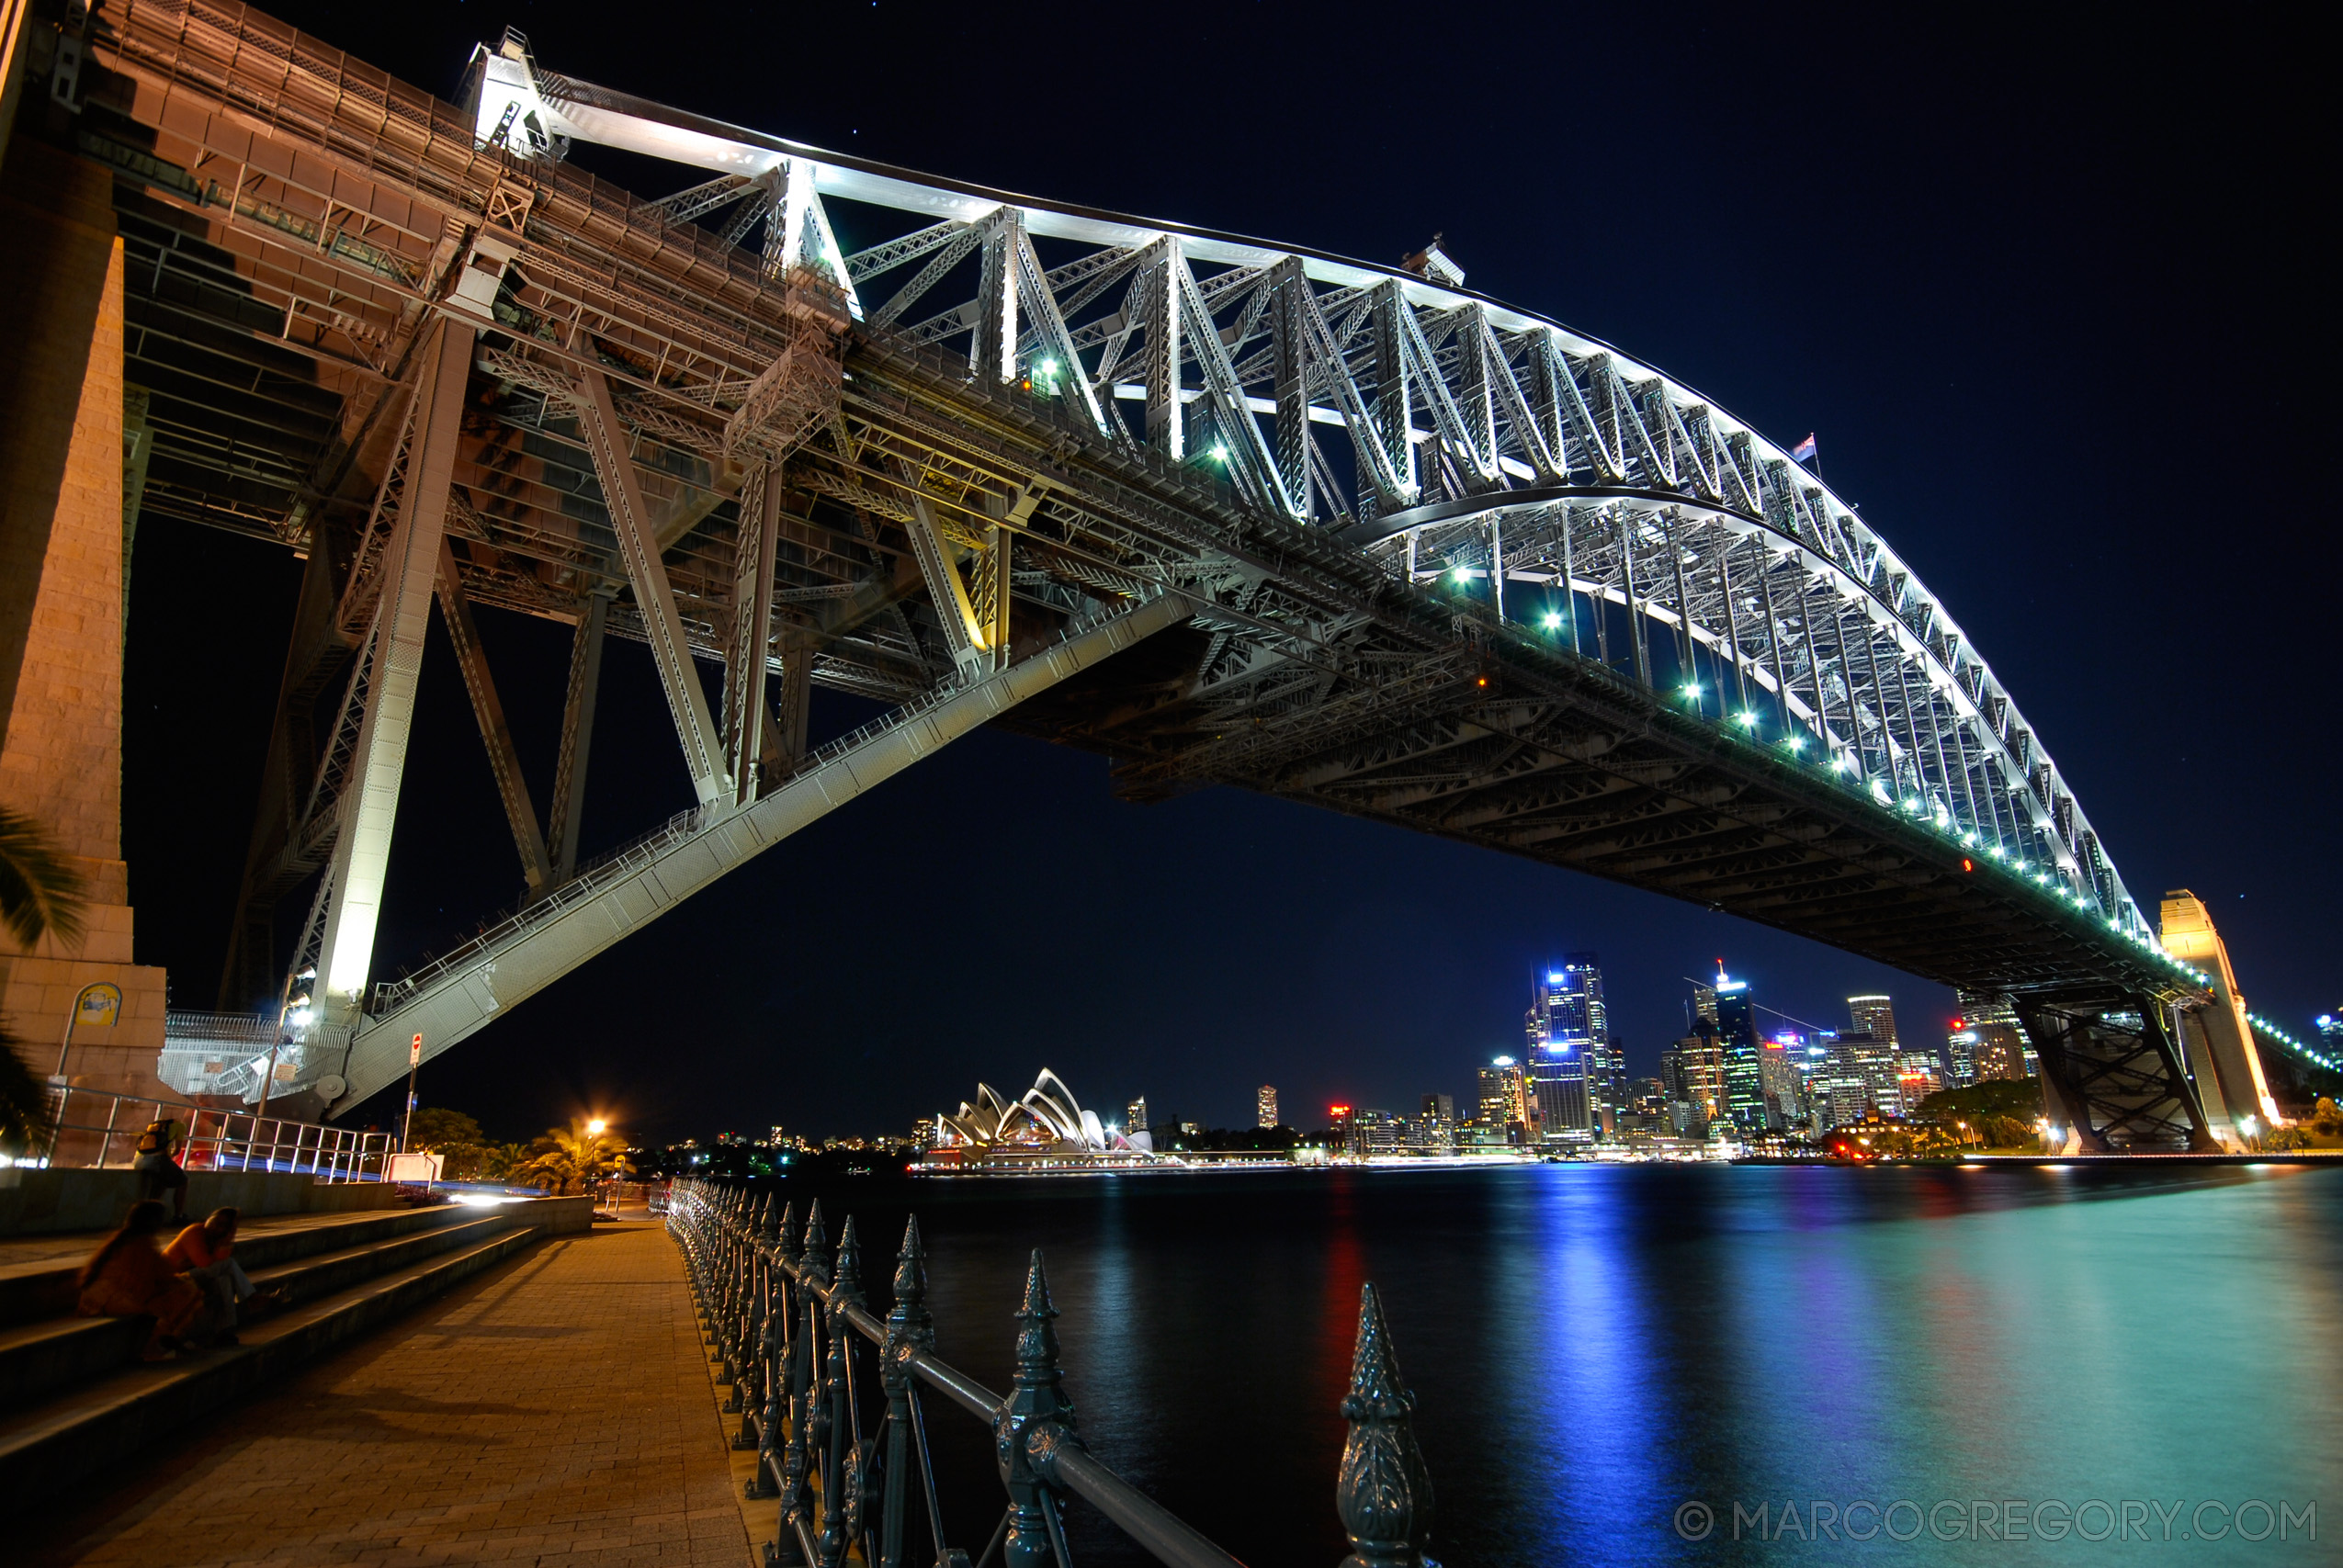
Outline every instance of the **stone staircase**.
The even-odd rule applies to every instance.
[[[153,1364],[136,1359],[149,1326],[144,1320],[75,1316],[74,1275],[101,1236],[0,1239],[0,1506],[24,1504],[72,1483],[411,1309],[422,1301],[554,1234],[588,1229],[592,1205],[587,1199],[545,1199],[490,1207],[449,1205],[338,1214],[305,1214],[248,1222],[238,1236],[237,1256],[257,1287],[281,1289],[289,1300],[274,1315],[239,1329],[241,1343]]]

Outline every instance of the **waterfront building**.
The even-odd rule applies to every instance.
[[[1891,998],[1882,994],[1866,994],[1846,998],[1853,1032],[1867,1035],[1893,1050],[1899,1043]]]
[[[961,1101],[956,1111],[935,1117],[935,1145],[924,1154],[922,1164],[930,1169],[995,1172],[1025,1169],[1107,1169],[1152,1164],[1156,1157],[1146,1145],[1120,1133],[1108,1133],[1094,1112],[1081,1108],[1068,1085],[1046,1066],[1030,1090],[1015,1100],[1007,1100],[988,1084],[979,1083],[977,1101]]]
[[[1150,1129],[1148,1102],[1143,1095],[1130,1101],[1126,1108],[1126,1129],[1132,1134],[1143,1133]]]
[[[1407,1140],[1408,1123],[1387,1110],[1358,1109],[1349,1113],[1344,1145],[1345,1152],[1355,1158],[1397,1154]]]
[[[1582,1095],[1586,1111],[1559,1114],[1542,1100],[1537,1108],[1546,1138],[1594,1136],[1614,1129],[1626,1098],[1624,1056],[1611,1037],[1598,953],[1579,952],[1548,967],[1534,985],[1532,1004],[1524,1022],[1532,1082],[1549,1082],[1558,1087],[1541,1092],[1558,1106],[1574,1107]]]
[[[1257,1127],[1261,1129],[1273,1129],[1280,1124],[1277,1089],[1273,1086],[1262,1085],[1257,1090]]]
[[[1425,1120],[1434,1120],[1452,1128],[1455,1122],[1454,1096],[1446,1094],[1428,1093],[1422,1097],[1421,1114]]]

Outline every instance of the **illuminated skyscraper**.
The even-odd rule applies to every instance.
[[[1718,979],[1712,990],[1717,1032],[1723,1053],[1726,1111],[1737,1129],[1747,1134],[1764,1131],[1769,1127],[1752,1001],[1748,982],[1729,979],[1720,963]]]
[[[1141,1096],[1129,1102],[1126,1111],[1126,1131],[1132,1135],[1147,1132],[1149,1127],[1148,1106],[1145,1098]]]
[[[1479,1071],[1479,1116],[1484,1125],[1506,1132],[1508,1142],[1526,1142],[1531,1134],[1531,1105],[1522,1069],[1512,1056],[1500,1056]]]
[[[1712,1027],[1703,1019],[1702,1027],[1668,1048],[1661,1056],[1661,1079],[1670,1103],[1670,1131],[1679,1136],[1705,1137],[1710,1125],[1724,1119],[1725,1089],[1722,1047]]]
[[[1271,1129],[1280,1124],[1277,1089],[1273,1086],[1262,1085],[1257,1090],[1257,1126],[1262,1129]]]
[[[1533,1002],[1525,1019],[1529,1077],[1542,1137],[1547,1141],[1585,1142],[1616,1124],[1624,1089],[1624,1063],[1610,1042],[1601,972],[1595,953],[1574,953],[1545,972],[1534,987]]]
[[[1789,1128],[1800,1125],[1806,1120],[1805,1083],[1800,1067],[1805,1047],[1803,1037],[1790,1032],[1764,1043],[1760,1053],[1760,1079],[1770,1127]]]
[[[1847,1000],[1853,1033],[1867,1034],[1892,1050],[1899,1043],[1892,1000],[1887,995],[1867,994],[1849,997]]]

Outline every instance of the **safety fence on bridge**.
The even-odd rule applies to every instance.
[[[895,1568],[913,1560],[914,1491],[938,1568],[1073,1568],[1063,1525],[1063,1499],[1081,1498],[1160,1562],[1177,1568],[1242,1568],[1236,1559],[1095,1458],[1083,1445],[1063,1382],[1041,1252],[1035,1250],[1019,1311],[1015,1374],[1004,1398],[936,1356],[917,1217],[909,1220],[894,1269],[891,1305],[882,1318],[866,1301],[854,1218],[848,1216],[833,1250],[816,1201],[798,1234],[793,1207],[739,1185],[679,1180],[669,1194],[668,1226],[683,1252],[714,1353],[741,1420],[733,1446],[758,1451],[749,1495],[778,1502],[777,1534],[763,1554],[773,1568],[839,1568],[849,1561]],[[1432,1514],[1432,1486],[1409,1425],[1414,1398],[1403,1385],[1375,1286],[1364,1286],[1350,1387],[1341,1410],[1350,1426],[1338,1476],[1338,1511],[1353,1547],[1350,1563],[1422,1568]],[[1007,1503],[979,1557],[947,1543],[924,1417],[924,1390],[990,1427]]]

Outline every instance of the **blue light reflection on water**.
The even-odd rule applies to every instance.
[[[837,1192],[885,1226],[916,1202],[934,1253],[931,1273],[944,1354],[1003,1388],[1027,1248],[1047,1247],[1070,1389],[1088,1440],[1111,1462],[1254,1565],[1337,1562],[1343,1546],[1330,1510],[1348,1356],[1362,1280],[1382,1290],[1439,1497],[1434,1552],[1448,1564],[1836,1561],[2054,1562],[2099,1561],[2118,1541],[1682,1542],[1670,1526],[1679,1501],[1708,1500],[1729,1534],[1730,1506],[1867,1501],[2318,1498],[2323,1546],[2170,1544],[2189,1561],[2312,1561],[2343,1531],[2343,1172],[1545,1167],[1488,1171],[1322,1172],[1134,1179],[866,1184]],[[987,1470],[946,1493],[954,1540],[979,1549],[1000,1506]],[[1076,1510],[1076,1556],[1086,1565],[1142,1561]],[[876,1296],[885,1299],[880,1248],[868,1242]],[[963,1457],[990,1460],[971,1432]]]

